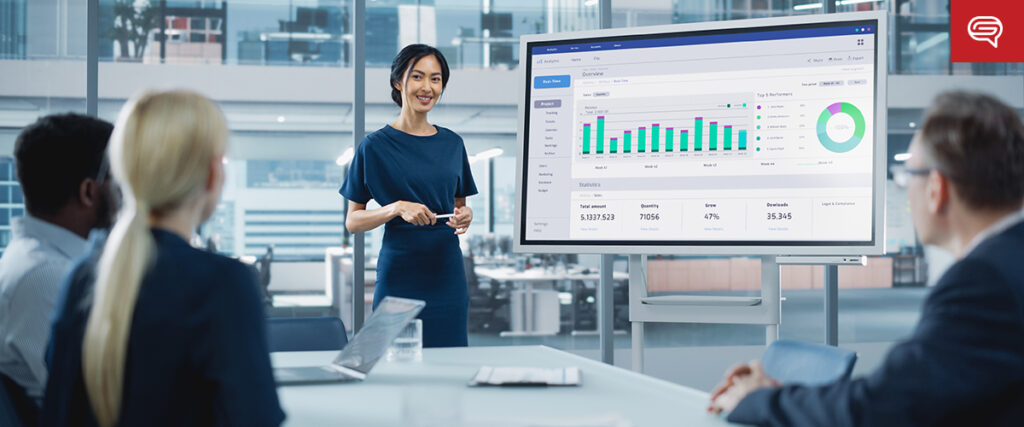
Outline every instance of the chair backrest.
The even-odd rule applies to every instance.
[[[473,257],[469,256],[463,256],[463,262],[464,268],[467,280],[467,287],[471,292],[479,287],[479,279],[475,271],[475,261]]]
[[[22,427],[24,425],[21,414],[25,411],[31,409],[24,406],[30,403],[22,388],[4,375],[0,373],[0,426]]]
[[[292,351],[317,351],[340,350],[347,344],[348,340],[343,322],[339,317],[300,317],[298,318],[268,318],[268,344],[271,352]]]
[[[857,356],[855,352],[834,347],[786,340],[779,340],[770,345],[762,357],[762,365],[769,376],[785,384],[821,385],[850,378]]]

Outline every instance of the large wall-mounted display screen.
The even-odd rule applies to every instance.
[[[883,14],[847,14],[855,19],[812,17],[754,20],[715,30],[714,23],[663,27],[654,33],[631,34],[618,30],[591,32],[594,36],[546,35],[523,39],[524,101],[521,107],[517,242],[521,250],[599,252],[702,253],[706,252],[859,254],[880,252],[885,149],[884,130],[884,38],[880,37]]]

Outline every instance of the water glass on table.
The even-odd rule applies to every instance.
[[[388,361],[422,361],[422,319],[414,319],[408,323],[392,343],[388,350],[387,357]]]

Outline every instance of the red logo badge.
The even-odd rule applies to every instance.
[[[952,62],[1024,62],[1024,2],[1000,0],[953,0],[951,7],[950,36],[951,58]]]

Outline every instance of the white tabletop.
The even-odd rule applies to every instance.
[[[425,413],[434,410],[456,408],[463,426],[602,426],[613,427],[644,426],[723,426],[728,424],[718,417],[706,414],[707,393],[635,373],[547,347],[537,346],[513,346],[425,349],[422,362],[380,362],[364,382],[280,387],[278,392],[290,426],[350,425],[363,427],[416,425],[403,412]],[[467,383],[481,365],[548,367],[578,366],[582,373],[582,385],[578,387],[517,388],[483,387],[467,387]],[[276,367],[325,365],[333,359],[335,352],[300,352],[296,353],[273,353],[272,360]],[[452,424],[448,421],[437,424]]]

